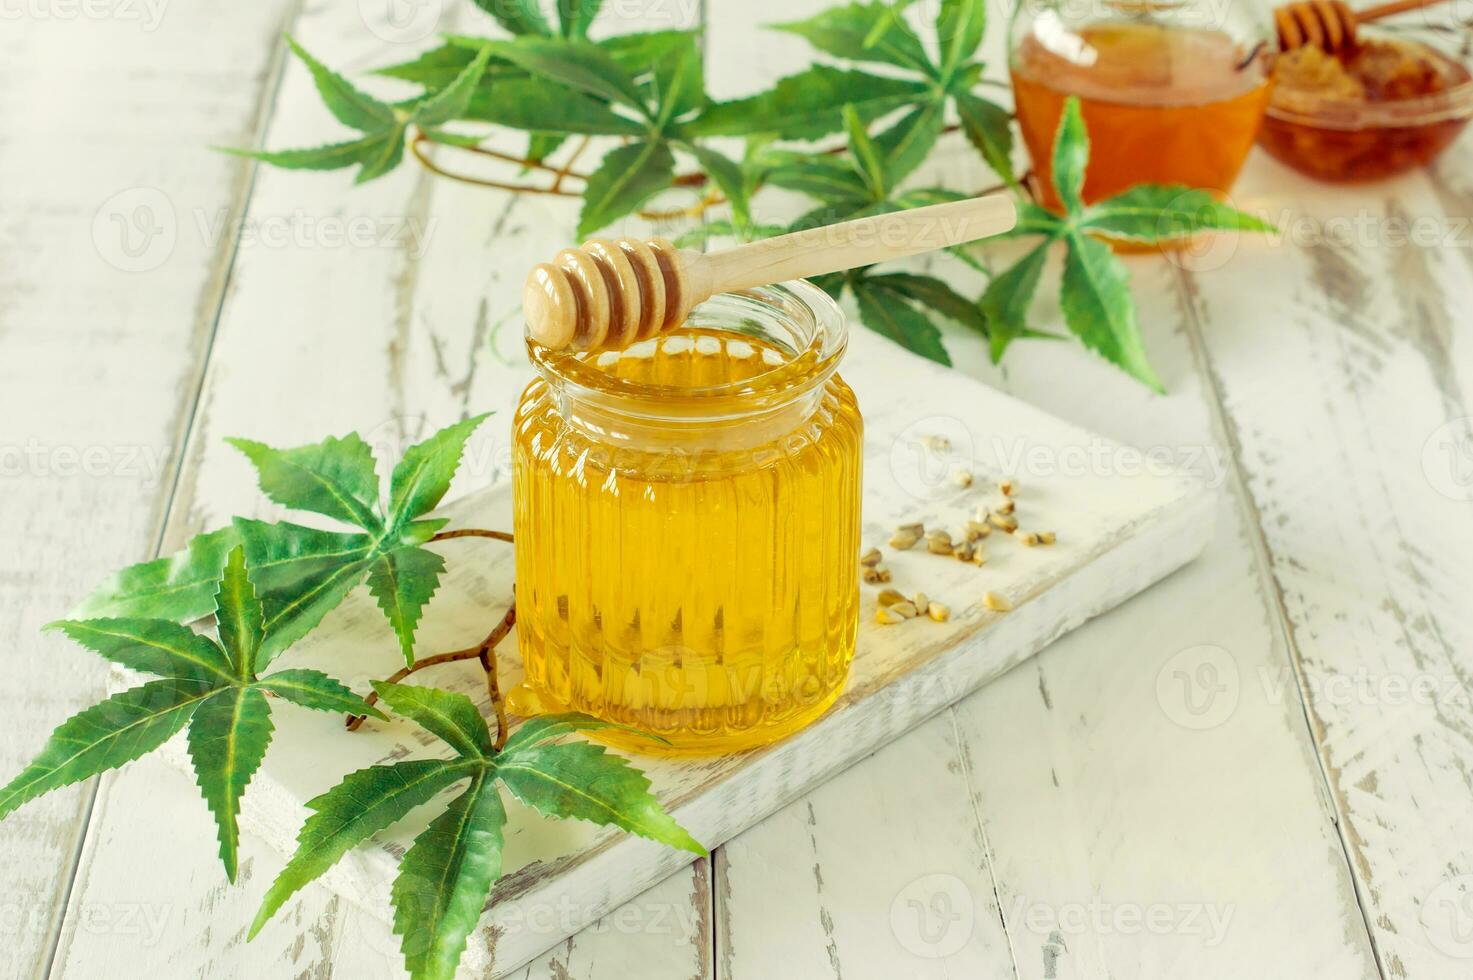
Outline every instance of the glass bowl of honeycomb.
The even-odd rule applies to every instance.
[[[1473,115],[1473,40],[1465,32],[1381,29],[1362,26],[1354,45],[1333,55],[1310,45],[1279,54],[1275,68],[1275,84],[1257,142],[1271,155],[1298,170],[1322,180],[1344,182],[1375,180],[1431,162],[1455,140]]]

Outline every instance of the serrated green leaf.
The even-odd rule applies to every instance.
[[[306,802],[312,812],[299,833],[297,850],[269,888],[248,933],[252,939],[290,896],[336,863],[348,850],[390,826],[446,788],[483,770],[480,762],[429,760],[412,760],[389,765],[375,766],[350,773],[330,790]]]
[[[619,135],[638,135],[644,132],[644,125],[613,111],[603,102],[569,88],[548,81],[523,78],[506,80],[478,88],[468,104],[464,118],[495,123],[519,129],[558,134]]]
[[[374,133],[395,125],[397,119],[391,106],[360,91],[340,75],[330,70],[302,48],[293,38],[287,37],[291,49],[310,71],[317,89],[326,107],[341,122],[364,133]]]
[[[662,737],[627,726],[602,720],[576,711],[556,714],[533,716],[525,721],[512,733],[503,749],[503,753],[519,751],[575,733],[615,729],[644,737],[654,743],[668,744],[667,740]]]
[[[119,693],[72,716],[54,731],[36,759],[0,791],[0,819],[35,797],[120,766],[158,748],[185,725],[200,703],[212,694],[216,687],[196,681],[168,677]]]
[[[694,37],[690,36],[687,43],[674,47],[655,61],[652,67],[652,84],[655,104],[659,107],[654,121],[657,128],[663,130],[671,123],[702,107],[706,99],[702,56]]]
[[[1013,142],[1010,113],[995,104],[967,93],[956,93],[954,99],[964,134],[992,169],[1010,185],[1016,186],[1016,179],[1011,160]]]
[[[903,273],[866,276],[866,281],[872,285],[899,293],[958,323],[984,335],[987,333],[987,321],[978,303],[960,295],[944,282],[934,277]]]
[[[936,73],[919,39],[911,32],[888,3],[854,4],[829,8],[806,20],[770,25],[775,29],[801,36],[819,50],[836,57],[851,60],[879,62],[907,68],[928,74]]]
[[[557,7],[560,32],[566,38],[586,38],[589,28],[596,17],[602,5],[602,0],[558,0]]]
[[[491,413],[477,415],[445,427],[408,449],[395,467],[391,477],[389,512],[391,528],[397,531],[435,507],[445,495],[458,468],[468,439],[476,429]]]
[[[474,0],[476,6],[489,14],[508,31],[515,35],[548,36],[552,34],[552,29],[544,17],[536,0]]]
[[[537,76],[543,77],[601,99],[622,104],[651,119],[650,114],[631,75],[603,49],[587,41],[527,36],[504,42],[492,42],[488,45],[494,55],[510,62]]]
[[[516,797],[548,816],[579,819],[613,826],[702,856],[707,851],[663,809],[650,791],[649,779],[621,757],[607,753],[604,747],[584,742],[566,743],[541,742],[527,745],[515,751],[503,751],[496,759],[496,773]]]
[[[503,835],[506,815],[494,778],[487,773],[474,776],[468,788],[420,833],[402,860],[390,894],[395,913],[394,932],[402,937],[401,948],[407,969],[414,980],[452,980],[469,935],[480,917],[494,882],[501,875]]]
[[[209,613],[213,607],[215,588],[227,555],[239,540],[232,525],[191,539],[184,549],[172,555],[133,565],[112,574],[67,615],[74,619],[105,617],[133,617],[167,619],[183,622],[195,620]]]
[[[740,166],[719,152],[709,148],[690,144],[689,149],[707,175],[725,195],[732,208],[732,212],[738,227],[744,227],[750,220],[750,209],[746,179]]]
[[[1007,347],[1013,340],[1028,335],[1027,314],[1037,288],[1052,240],[1037,245],[1019,261],[993,278],[983,294],[981,305],[987,319],[991,336],[990,353],[994,364],[1000,361]]]
[[[883,156],[887,187],[895,187],[924,162],[934,148],[943,130],[944,102],[938,99],[927,103],[909,112],[894,124],[874,138],[874,144]]]
[[[319,671],[305,668],[291,668],[273,673],[256,681],[255,685],[258,689],[275,694],[300,706],[315,710],[337,712],[360,716],[385,717],[382,713],[339,681]]]
[[[1210,191],[1178,185],[1145,185],[1137,186],[1086,208],[1078,222],[1080,227],[1111,236],[1149,244],[1188,237],[1209,230],[1228,230],[1272,233],[1277,230],[1273,225],[1223,203]]]
[[[237,677],[243,680],[254,675],[256,658],[263,638],[263,617],[262,608],[247,573],[243,547],[238,546],[229,553],[216,596],[216,619],[220,644],[229,658]]]
[[[480,43],[474,47],[448,40],[439,46],[428,50],[411,60],[376,69],[375,74],[419,84],[429,91],[439,91],[454,82],[479,55]],[[516,74],[526,77],[519,69],[515,69]],[[491,39],[477,39],[482,42]]]
[[[548,132],[533,132],[529,134],[526,158],[533,161],[542,162],[559,148],[567,140],[567,134]]]
[[[853,106],[847,104],[843,109],[849,151],[856,171],[864,181],[874,199],[882,199],[887,195],[888,189],[885,158],[868,134],[863,120]]]
[[[631,77],[638,78],[651,72],[651,67],[673,51],[695,44],[699,37],[699,31],[664,30],[614,35],[595,42],[606,53]]]
[[[927,358],[949,366],[949,356],[941,340],[940,332],[928,317],[911,307],[903,294],[871,284],[865,279],[860,279],[853,286],[863,324],[910,350]]]
[[[258,657],[257,669],[263,669],[273,658],[314,628],[365,577],[375,548],[374,539],[366,535],[329,532],[283,522],[274,524],[238,518],[235,524],[244,546],[251,578],[262,600],[264,639]]]
[[[1158,392],[1165,390],[1148,361],[1136,321],[1125,268],[1106,245],[1078,231],[1070,231],[1065,238],[1068,245],[1061,288],[1060,303],[1068,327],[1090,348]]]
[[[864,180],[847,161],[838,156],[805,154],[784,150],[766,150],[751,162],[758,175],[765,183],[802,193],[830,204],[845,205],[856,209],[865,205],[869,199],[869,190]]]
[[[245,454],[257,470],[260,489],[273,501],[287,507],[322,514],[376,533],[383,529],[383,522],[378,513],[378,482],[372,450],[355,432],[340,438],[329,437],[318,443],[282,450],[243,438],[228,438],[224,440]]]
[[[599,166],[589,178],[584,193],[584,201],[577,228],[577,235],[583,239],[635,210],[656,193],[669,186],[674,170],[674,159],[667,144],[662,141],[639,141],[617,148],[606,154]]]
[[[434,688],[375,681],[373,687],[383,701],[397,713],[409,718],[448,744],[460,755],[472,758],[487,758],[495,754],[493,741],[485,721],[472,701],[463,695]]]
[[[424,608],[438,588],[440,576],[445,567],[444,559],[436,553],[417,547],[407,547],[394,550],[378,557],[370,565],[367,576],[367,586],[396,633],[407,665],[413,666],[415,632]]]
[[[779,80],[772,89],[749,98],[709,105],[697,119],[682,128],[691,136],[743,135],[772,133],[788,139],[816,139],[843,129],[842,106],[851,105],[866,122],[923,97],[929,90],[925,82],[879,76],[820,65]]]
[[[234,882],[237,874],[239,800],[264,757],[273,731],[269,705],[263,694],[253,688],[232,686],[216,693],[197,707],[190,721],[187,742],[199,787],[209,809],[216,819],[220,854],[229,881]]]
[[[1078,98],[1070,95],[1066,100],[1055,139],[1052,155],[1052,179],[1056,193],[1068,214],[1075,214],[1083,208],[1082,193],[1090,151],[1090,144]]]
[[[473,95],[476,91],[490,59],[491,51],[488,44],[452,82],[441,91],[418,102],[410,113],[410,121],[419,126],[435,126],[463,117]]]
[[[392,169],[402,158],[404,130],[397,126],[391,129],[350,141],[314,147],[279,151],[253,150],[224,147],[218,148],[221,152],[255,159],[284,169],[335,170],[357,165],[360,169],[354,183],[363,183]]]
[[[212,686],[233,682],[236,677],[234,667],[224,651],[212,640],[182,625],[165,620],[144,618],[97,618],[85,620],[66,620],[48,624],[47,629],[58,629],[75,642],[112,662],[129,669],[158,676]]]
[[[938,42],[941,52],[941,66],[943,77],[950,78],[956,70],[960,66],[977,51],[985,34],[986,20],[986,0],[941,0],[936,25]]]

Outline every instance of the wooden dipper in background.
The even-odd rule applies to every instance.
[[[1010,230],[1016,224],[1016,209],[1009,194],[997,194],[894,212],[796,232],[713,253],[677,250],[665,239],[594,239],[577,249],[564,249],[550,262],[534,266],[524,287],[523,306],[531,337],[550,349],[617,349],[682,326],[690,310],[714,294],[835,272],[981,239]]]
[[[1446,0],[1396,0],[1358,12],[1352,11],[1343,0],[1302,0],[1277,7],[1274,12],[1275,24],[1281,48],[1287,51],[1307,44],[1317,46],[1331,53],[1354,46],[1359,25],[1396,14],[1444,2]]]

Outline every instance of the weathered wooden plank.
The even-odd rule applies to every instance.
[[[439,180],[410,165],[380,182],[352,189],[346,176],[260,170],[203,392],[165,536],[167,548],[236,514],[267,514],[249,466],[220,440],[237,433],[284,446],[356,428],[388,457],[432,429],[478,410],[508,413],[528,375],[520,348],[519,287],[528,262],[565,245],[574,225],[576,201],[509,195]],[[241,883],[228,889],[214,856],[209,820],[191,781],[149,759],[104,783],[58,958],[58,968],[85,976],[105,971],[123,949],[137,972],[208,971],[211,976],[311,975],[400,976],[398,940],[384,924],[323,889],[308,889],[300,902],[247,945],[243,937],[261,895],[284,859],[249,833],[242,844]],[[668,879],[527,967],[523,977],[699,977],[711,974],[710,876],[701,864]],[[434,39],[373,19],[396,11],[391,5],[334,4],[304,11],[291,30],[313,54],[351,73],[408,57]],[[317,143],[337,135],[304,69],[292,62],[285,73],[265,141],[272,148]],[[505,439],[491,428],[469,451],[456,491],[506,477]],[[445,6],[438,28],[499,33],[493,21],[468,5]],[[151,911],[158,926],[133,932],[97,926],[95,909]],[[645,17],[625,4],[614,12],[621,32],[644,23],[676,28],[665,5]],[[346,678],[362,689],[371,675],[366,669]],[[524,146],[522,137],[508,137],[507,150]]]
[[[1465,558],[1473,544],[1473,435],[1467,391],[1473,376],[1466,298],[1473,286],[1466,190],[1446,163],[1438,180],[1414,173],[1354,197],[1267,165],[1250,173],[1238,195],[1280,222],[1288,236],[1269,264],[1242,249],[1213,275],[1182,275],[1189,335],[1202,348],[1240,464],[1281,609],[1278,627],[1288,638],[1383,971],[1393,977],[1449,976],[1467,967],[1467,896],[1473,888],[1473,802],[1468,773],[1473,764],[1469,686],[1473,627],[1466,610],[1473,572]],[[1260,268],[1255,289],[1233,288],[1250,263]]]
[[[1272,628],[1276,596],[1262,584],[1225,442],[1214,426],[1213,389],[1203,383],[1186,336],[1172,267],[1157,258],[1131,259],[1148,346],[1173,393],[1160,399],[1074,346],[1017,344],[1003,369],[991,367],[981,340],[949,330],[947,342],[961,369],[1056,413],[1195,471],[1224,491],[1215,544],[1201,559],[1125,607],[1083,628],[954,708],[960,738],[946,777],[924,796],[924,817],[855,807],[823,867],[889,863],[889,841],[909,848],[916,818],[939,825],[972,818],[986,844],[991,888],[939,879],[918,888],[919,918],[942,943],[961,927],[949,913],[968,901],[1005,922],[1008,944],[987,962],[1022,977],[1375,975],[1375,964],[1292,683],[1286,649]],[[845,894],[838,912],[790,864],[822,829],[806,826],[802,801],[723,847],[717,858],[719,956],[734,977],[771,975],[763,966],[788,960],[810,964],[809,976],[897,976],[873,946],[897,941],[885,917],[902,891],[892,884]],[[712,20],[711,44],[743,53],[739,69],[711,77],[732,98],[800,65],[807,52],[803,43],[743,25],[803,17],[824,4],[787,2]],[[1230,716],[1204,731],[1172,685],[1215,658],[1216,649],[1229,650],[1241,679]],[[920,753],[905,751],[915,734],[813,794],[852,779],[905,785]],[[968,150],[943,151],[931,170],[950,187],[979,187],[991,181]],[[824,910],[874,933],[859,954],[821,928]],[[1035,314],[1061,326],[1049,276]],[[972,868],[970,847],[956,846],[942,869]],[[804,887],[759,887],[774,866]],[[1104,456],[1094,467],[1145,466],[1141,456]],[[991,64],[1002,64],[1000,16],[988,44]],[[975,939],[941,964],[950,966],[977,952]],[[937,965],[917,955],[900,975]],[[1267,689],[1250,682],[1266,675],[1289,683]],[[958,805],[952,783],[971,787]],[[1091,917],[1096,906],[1108,915],[1102,928]],[[929,870],[893,859],[915,876]],[[1025,440],[999,433],[1022,451]],[[1147,911],[1165,922],[1146,927]],[[1238,283],[1258,273],[1240,268]]]
[[[109,570],[153,554],[203,366],[230,252],[230,235],[210,242],[199,221],[227,226],[244,201],[248,169],[202,147],[251,139],[270,79],[270,49],[286,3],[214,4],[16,5],[0,15],[0,346],[0,495],[0,641],[8,652],[7,738],[0,740],[0,780],[7,780],[36,753],[53,727],[103,694],[106,666],[38,628],[64,612]],[[95,786],[89,783],[28,805],[7,820],[0,835],[0,973],[15,977],[40,974],[50,958]]]

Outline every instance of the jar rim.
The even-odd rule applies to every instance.
[[[601,369],[599,359],[621,353],[553,351],[529,336],[526,341],[531,362],[548,383],[577,398],[596,400],[606,408],[640,415],[661,416],[678,400],[681,418],[717,418],[764,411],[796,399],[829,380],[848,345],[847,319],[831,295],[806,280],[794,280],[716,295],[690,312],[687,322],[696,327],[719,327],[782,346],[785,360],[757,374],[736,380],[698,386],[660,384],[617,377]],[[789,332],[795,342],[780,343],[763,328]],[[647,345],[666,341],[679,336],[679,330],[640,342]]]

